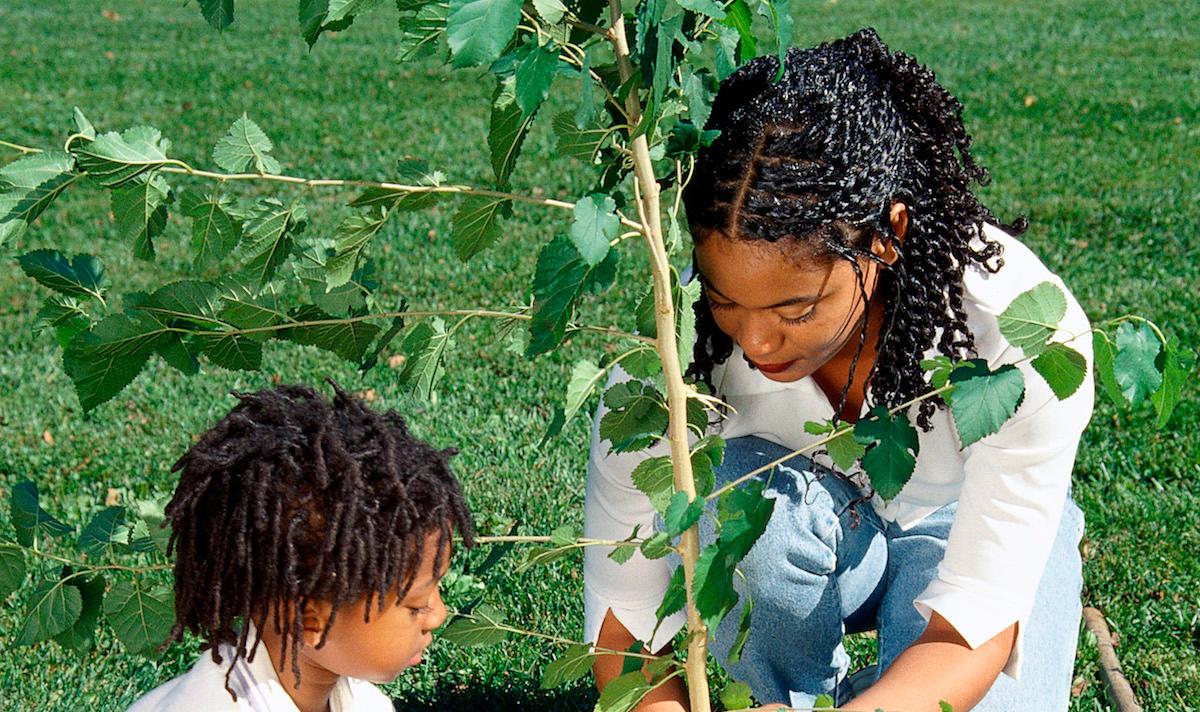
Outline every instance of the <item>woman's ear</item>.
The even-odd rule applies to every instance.
[[[893,232],[899,242],[902,244],[906,236],[908,227],[908,213],[907,206],[902,202],[897,201],[892,204],[889,214],[889,218]]]

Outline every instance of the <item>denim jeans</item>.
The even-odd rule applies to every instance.
[[[878,631],[880,673],[923,633],[926,623],[912,603],[936,575],[956,509],[956,502],[945,506],[905,532],[896,524],[881,521],[867,501],[851,507],[860,494],[850,482],[798,455],[772,472],[765,494],[776,501],[768,527],[739,567],[746,578],[734,577],[741,601],[714,633],[712,651],[733,677],[748,684],[760,702],[809,707],[819,694],[832,694],[843,704],[849,692],[844,682],[850,662],[842,641],[845,632]],[[1060,528],[1025,630],[1020,680],[1000,674],[976,712],[1026,711],[1033,700],[1039,710],[1067,710],[1081,610],[1081,563],[1077,547],[1083,530],[1083,514],[1068,497]],[[780,446],[752,436],[730,440],[718,476],[718,486],[789,452]],[[747,594],[752,598],[751,634],[737,664],[728,663],[728,655]],[[714,539],[712,521],[705,516],[700,533],[704,544]]]

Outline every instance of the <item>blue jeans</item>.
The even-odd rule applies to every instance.
[[[912,603],[936,575],[957,506],[948,504],[908,530],[880,520],[867,501],[851,507],[859,491],[844,479],[800,456],[775,469],[765,493],[777,502],[765,532],[739,566],[746,578],[734,577],[742,601],[715,632],[712,651],[735,679],[748,683],[759,702],[809,707],[819,694],[832,694],[843,704],[849,691],[844,684],[850,661],[841,641],[845,633],[877,629],[880,673],[923,633],[926,623]],[[975,710],[991,712],[1028,710],[1032,700],[1039,710],[1067,710],[1081,610],[1081,563],[1077,547],[1083,530],[1083,515],[1070,498],[1025,631],[1020,681],[1001,674]],[[718,476],[718,486],[789,452],[778,445],[752,436],[730,440]],[[737,664],[728,663],[729,648],[736,637],[739,614],[748,592],[753,601],[751,635]],[[700,532],[704,544],[714,539],[712,521],[706,516]]]

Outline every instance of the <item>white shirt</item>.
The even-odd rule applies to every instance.
[[[222,644],[220,650],[223,662],[219,665],[213,661],[210,651],[205,651],[188,672],[161,685],[137,700],[127,712],[299,712],[280,680],[262,643],[256,648],[253,663],[241,658],[235,662],[227,683],[237,696],[236,702],[226,688],[226,677],[233,654],[233,646]],[[394,712],[392,701],[370,682],[342,676],[335,684],[330,697],[330,712]]]
[[[918,430],[920,445],[914,473],[899,495],[887,503],[876,495],[871,502],[880,517],[908,529],[945,504],[959,502],[944,557],[935,578],[913,604],[927,620],[936,610],[974,649],[1018,621],[1018,639],[1004,671],[1015,677],[1019,668],[1022,635],[1063,511],[1079,439],[1091,416],[1094,398],[1090,328],[1086,315],[1061,282],[1027,247],[995,226],[985,225],[986,237],[1004,246],[1004,265],[995,275],[973,264],[965,270],[963,302],[978,354],[992,368],[1024,358],[1022,350],[1009,344],[1000,333],[996,317],[1021,293],[1047,280],[1067,293],[1068,308],[1054,341],[1080,336],[1068,344],[1085,356],[1089,365],[1085,381],[1075,393],[1061,402],[1027,361],[1017,366],[1025,376],[1026,394],[1015,414],[998,432],[962,449],[949,411],[940,408],[933,414],[929,433]],[[805,421],[826,421],[834,415],[830,402],[811,377],[788,383],[773,382],[748,366],[736,345],[732,355],[712,372],[715,390],[733,409],[723,421],[709,428],[726,439],[755,435],[794,450],[820,439],[803,431]],[[655,614],[672,573],[670,559],[647,560],[638,553],[622,566],[610,560],[604,546],[585,549],[585,636],[594,642],[608,608],[636,638],[649,642],[653,650],[667,643],[685,622],[682,611],[664,622],[652,642]],[[640,524],[643,532],[654,530],[654,511],[645,495],[633,485],[630,474],[641,459],[669,453],[664,442],[642,452],[617,454],[598,435],[598,424],[605,410],[602,402],[594,421],[585,506],[585,537],[623,540]],[[831,469],[834,464],[823,451],[812,458]],[[846,473],[857,481],[863,478],[858,468]],[[617,371],[613,381],[630,378]]]

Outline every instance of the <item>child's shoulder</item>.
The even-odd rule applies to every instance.
[[[225,663],[220,665],[214,662],[210,653],[205,651],[187,672],[164,683],[137,700],[127,712],[168,712],[179,710],[190,712],[197,710],[211,710],[215,712],[252,710],[244,695],[235,702],[226,688],[226,673],[228,669],[228,658],[224,658]]]

